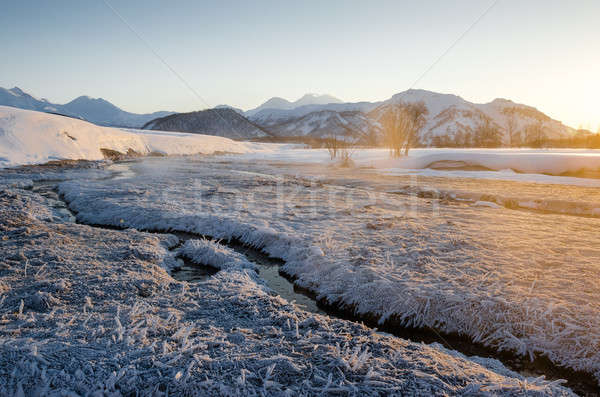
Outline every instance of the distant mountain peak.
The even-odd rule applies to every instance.
[[[495,98],[491,103],[491,104],[498,105],[516,105],[513,101],[508,99],[502,98]]]
[[[0,88],[0,105],[10,106],[23,109],[57,113],[86,120],[97,124],[117,126],[136,127],[140,127],[148,121],[158,117],[165,116],[173,112],[157,112],[150,114],[135,114],[124,111],[103,98],[93,98],[89,96],[81,96],[64,105],[52,103],[46,99],[40,99],[36,98],[17,87],[10,89]]]
[[[8,90],[18,95],[27,95],[27,93],[25,92],[17,86],[16,86]]]
[[[87,102],[106,103],[111,103],[100,97],[98,98],[94,98],[90,96],[84,95],[83,95],[76,98],[72,101],[69,103],[82,102]]]
[[[243,115],[243,110],[226,104],[222,104],[214,107],[214,109],[230,109],[234,111],[239,114]]]
[[[453,94],[440,93],[427,90],[423,89],[416,89],[413,88],[403,91],[392,96],[391,101],[398,100],[405,98],[412,100],[410,101],[421,100],[425,100],[433,98],[446,98],[449,100],[455,100],[464,101],[464,99],[457,95]]]
[[[262,105],[261,106],[265,108],[286,108],[292,105],[293,104],[289,101],[283,98],[279,97],[273,97],[268,100]]]
[[[294,107],[317,104],[342,103],[340,99],[328,94],[323,94],[307,93],[299,99],[293,103]]]
[[[268,100],[258,107],[250,110],[246,112],[246,115],[251,116],[265,109],[273,109],[288,110],[307,105],[324,105],[332,103],[344,103],[340,99],[328,94],[307,93],[293,103],[281,97],[273,97]]]

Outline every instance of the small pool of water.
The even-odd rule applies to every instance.
[[[294,302],[298,307],[306,311],[322,314],[326,314],[323,310],[318,307],[316,301],[306,293],[300,290],[279,272],[279,267],[285,263],[282,260],[270,257],[266,254],[256,249],[246,246],[239,242],[233,240],[227,242],[226,246],[241,254],[256,265],[260,276],[273,291],[290,302]],[[172,277],[180,281],[197,282],[205,280],[219,271],[209,266],[195,263],[182,256],[182,266],[176,269],[171,272]],[[178,232],[172,232],[183,242],[190,239],[196,239],[203,238],[193,234]]]
[[[213,275],[217,273],[217,270],[212,268],[208,266],[204,266],[191,263],[187,263],[187,260],[180,267],[176,268],[171,271],[171,276],[175,279],[179,281],[192,282],[199,282],[205,280]]]

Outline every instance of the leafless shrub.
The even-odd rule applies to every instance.
[[[383,111],[379,119],[383,132],[385,145],[389,147],[393,157],[399,157],[403,155],[407,155],[411,147],[414,146],[418,139],[419,133],[426,123],[425,115],[429,113],[424,101],[413,103],[403,103],[388,105]]]

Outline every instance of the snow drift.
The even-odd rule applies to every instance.
[[[549,174],[553,175],[576,174],[585,171],[595,171],[600,169],[600,152],[591,150],[587,151],[565,150],[550,151],[538,150],[479,150],[447,150],[431,151],[430,153],[392,160],[382,160],[376,163],[380,168],[422,169],[447,164],[446,169],[478,167],[495,171],[510,170],[521,173]]]

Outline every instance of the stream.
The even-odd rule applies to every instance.
[[[598,395],[598,385],[591,374],[557,366],[544,356],[538,356],[532,361],[525,357],[519,356],[511,352],[499,352],[492,348],[476,343],[461,335],[445,333],[431,328],[409,328],[391,320],[382,325],[377,323],[377,319],[364,315],[360,316],[355,314],[352,308],[345,307],[317,298],[313,292],[296,287],[291,277],[280,271],[280,266],[286,262],[278,258],[273,258],[259,250],[232,239],[218,242],[246,256],[248,260],[256,264],[260,275],[265,281],[269,288],[289,302],[294,302],[300,309],[321,315],[358,322],[375,329],[415,342],[431,343],[436,342],[469,356],[491,357],[499,360],[508,368],[524,376],[537,377],[544,375],[548,380],[563,379],[567,380],[566,385],[579,395],[588,396]],[[66,221],[79,223],[75,215],[57,192],[57,182],[35,182],[32,190],[46,198],[55,215]],[[179,257],[181,265],[170,273],[173,278],[184,282],[202,282],[219,271],[205,264],[195,263],[187,258]],[[189,239],[211,238],[212,237],[182,232],[151,230],[141,230],[152,233],[166,233],[176,235],[182,243]],[[121,228],[102,225],[89,225],[87,226],[116,230]]]

